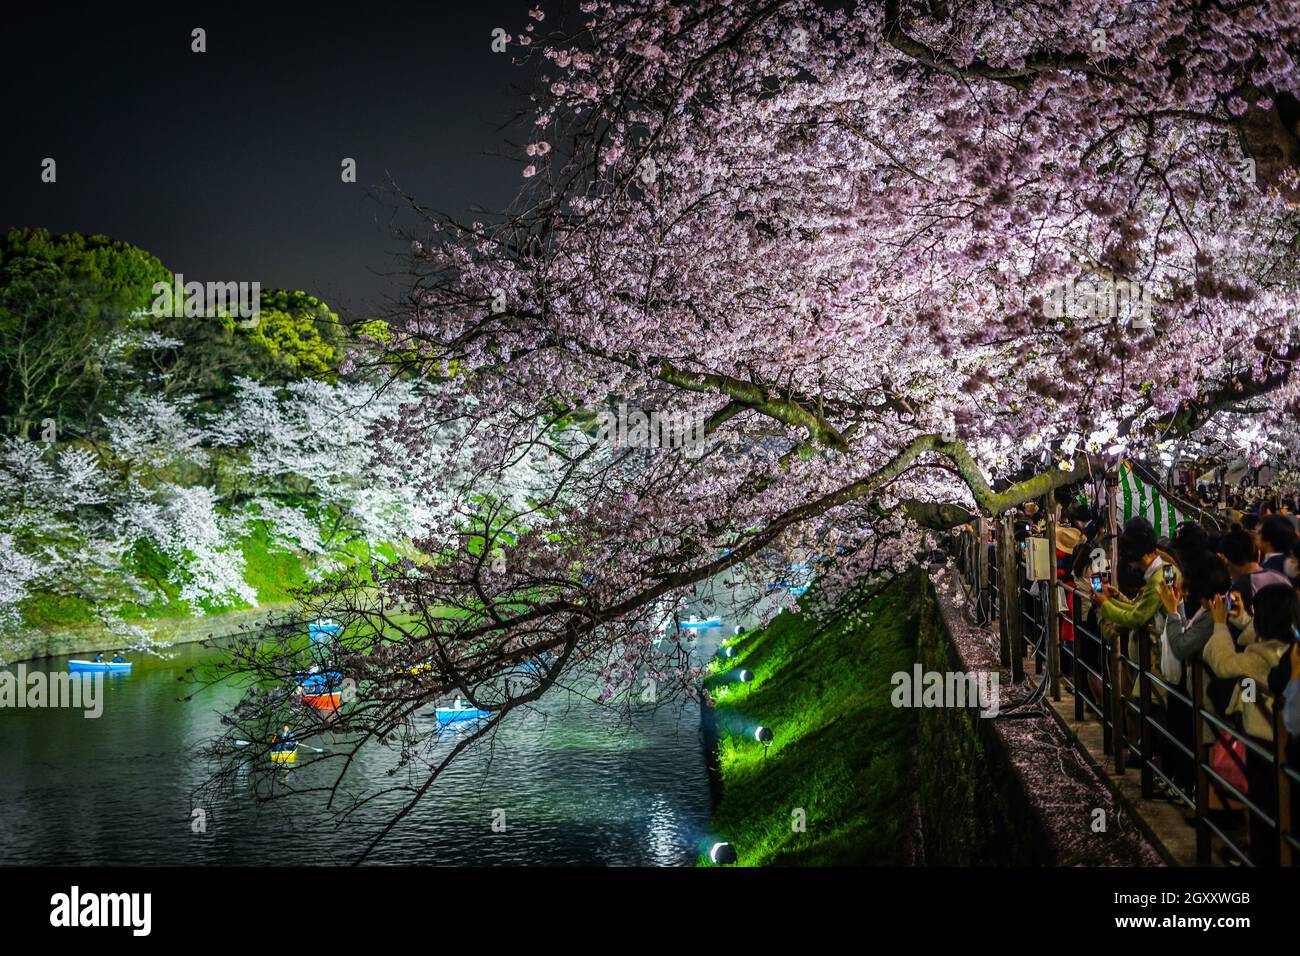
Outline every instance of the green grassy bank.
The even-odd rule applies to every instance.
[[[891,675],[910,669],[915,658],[915,613],[919,580],[908,574],[872,594],[869,588],[827,613],[782,613],[765,629],[752,631],[731,642],[737,653],[706,682],[717,703],[713,711],[721,737],[718,750],[722,789],[713,817],[713,833],[735,845],[741,865],[799,865],[900,864],[912,805],[907,781],[917,725],[916,712],[891,706]],[[775,739],[767,753],[752,735],[755,724],[772,728]],[[727,675],[735,667],[753,672],[753,682],[735,683]],[[804,833],[795,829],[800,809],[807,820]]]

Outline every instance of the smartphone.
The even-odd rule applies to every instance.
[[[1167,585],[1172,587],[1175,583],[1176,579],[1176,572],[1173,565],[1166,565],[1163,570],[1164,580]]]
[[[1102,590],[1102,580],[1100,576],[1095,575],[1091,577],[1091,586],[1093,591],[1100,594]]]
[[[1225,602],[1226,612],[1231,615],[1233,611],[1233,597],[1230,591],[1225,597]]]

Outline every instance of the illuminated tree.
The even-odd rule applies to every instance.
[[[764,580],[797,555],[819,556],[821,599],[912,562],[931,531],[1004,510],[1085,476],[1119,454],[1200,428],[1215,411],[1267,393],[1266,426],[1280,427],[1297,403],[1297,235],[1300,10],[1288,0],[1255,0],[1228,11],[1182,0],[1123,3],[900,2],[675,4],[660,2],[584,2],[581,17],[541,37],[542,10],[517,40],[535,77],[535,130],[521,157],[524,194],[510,213],[472,224],[440,219],[413,246],[418,279],[411,316],[383,336],[393,365],[441,381],[418,414],[391,423],[391,437],[418,459],[450,428],[445,467],[424,493],[449,506],[417,543],[426,556],[374,580],[339,580],[320,600],[354,628],[340,662],[368,688],[349,720],[359,739],[401,737],[413,749],[410,715],[454,689],[493,713],[478,734],[576,669],[597,672],[606,697],[648,680],[688,689],[697,676],[684,661],[656,650],[656,620],[693,587],[724,573]],[[704,422],[705,454],[612,446],[595,438],[594,414],[619,403]],[[506,683],[515,664],[541,661],[538,681]],[[412,800],[426,792],[434,774],[410,784]]]

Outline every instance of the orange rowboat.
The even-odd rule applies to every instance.
[[[338,710],[341,703],[341,692],[318,694],[304,694],[301,699],[306,704],[319,710],[332,711]]]

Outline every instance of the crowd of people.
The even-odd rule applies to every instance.
[[[1277,820],[1279,780],[1273,759],[1275,727],[1283,727],[1289,741],[1284,749],[1289,766],[1300,767],[1300,539],[1300,522],[1290,502],[1262,496],[1250,510],[1220,511],[1222,526],[1212,531],[1192,520],[1181,523],[1171,538],[1160,538],[1146,517],[1130,518],[1112,543],[1105,514],[1081,500],[1069,498],[1059,504],[1055,543],[1061,607],[1067,613],[1060,629],[1062,673],[1071,675],[1076,652],[1086,678],[1078,689],[1098,713],[1102,712],[1103,675],[1130,702],[1140,693],[1133,665],[1123,664],[1113,673],[1114,641],[1132,664],[1139,662],[1145,640],[1153,676],[1149,710],[1159,729],[1149,735],[1152,753],[1130,755],[1133,766],[1150,759],[1160,797],[1185,803],[1195,795],[1196,754],[1193,674],[1200,674],[1203,709],[1215,718],[1199,722],[1211,770],[1209,818],[1258,864],[1278,863],[1278,832],[1261,814]],[[1033,503],[1016,516],[1017,539],[1043,534],[1045,517]],[[1125,739],[1140,741],[1140,714],[1124,706]],[[1291,787],[1291,818],[1300,822],[1300,786]],[[1256,744],[1258,750],[1215,725],[1216,719]],[[1225,863],[1235,856],[1221,847]]]

